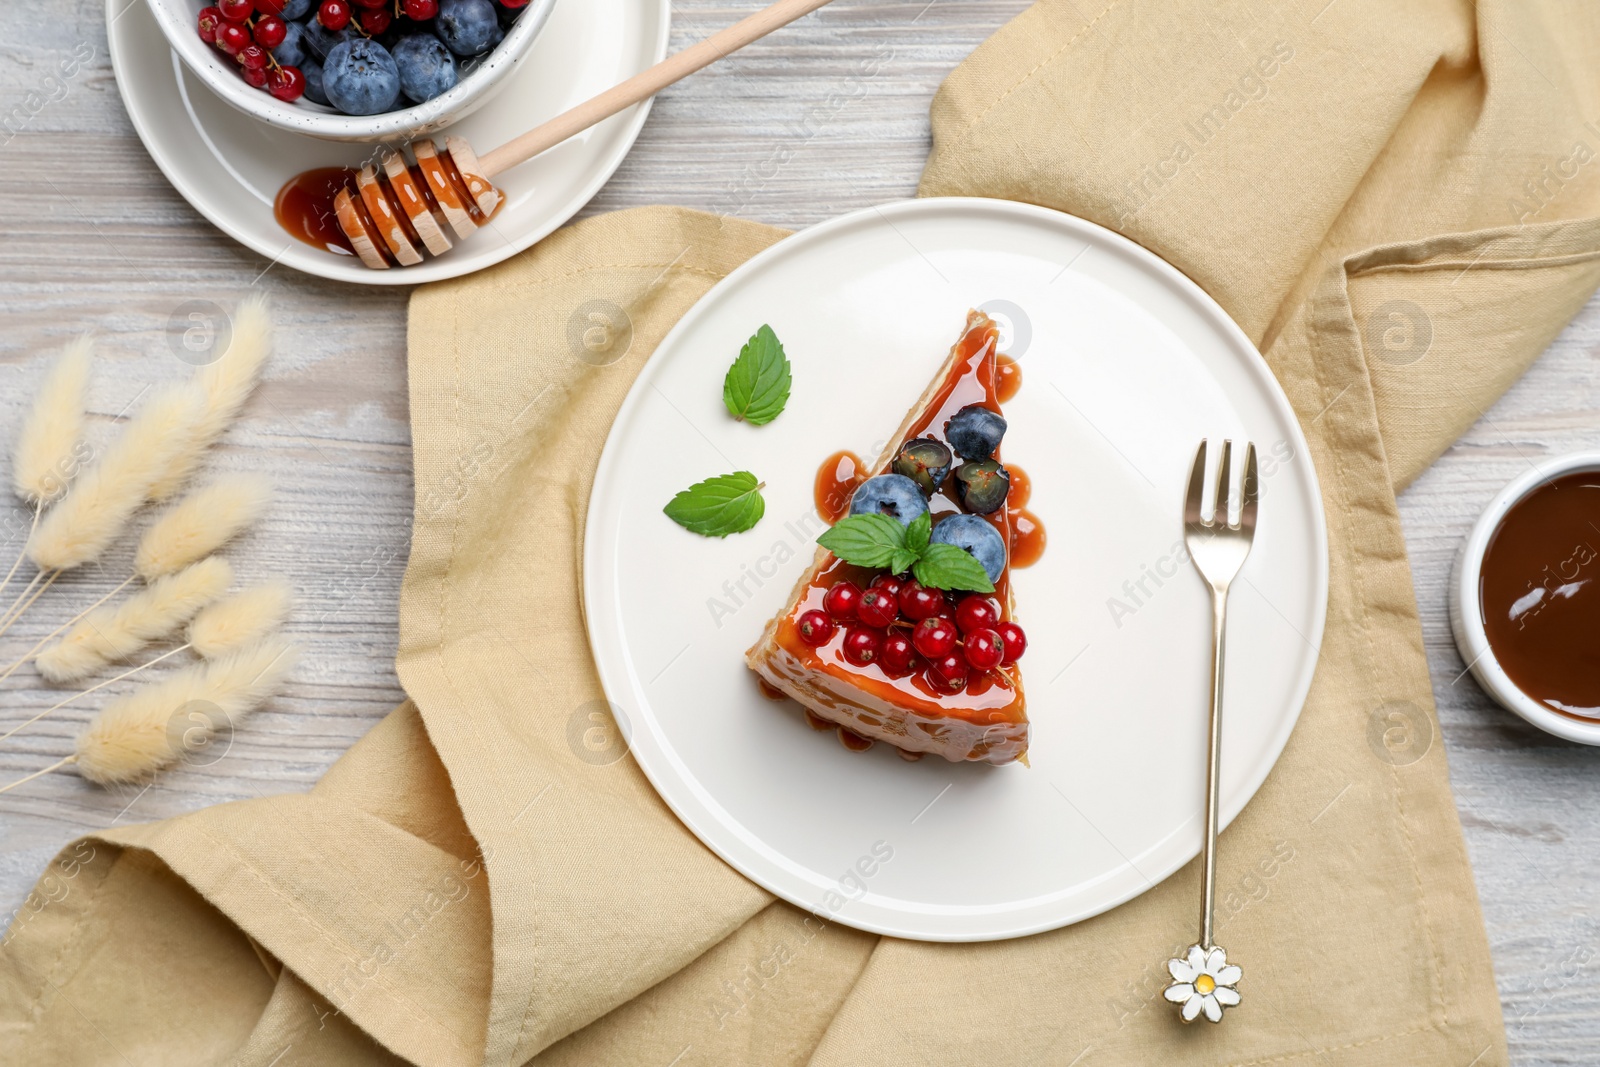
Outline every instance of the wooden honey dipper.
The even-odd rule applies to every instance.
[[[768,7],[671,56],[656,65],[479,157],[463,137],[447,136],[442,147],[426,137],[409,145],[416,167],[410,166],[402,150],[384,149],[376,164],[369,162],[356,171],[353,189],[348,182],[333,197],[333,208],[340,230],[364,265],[374,269],[420,264],[426,251],[439,256],[453,247],[450,233],[466,239],[492,217],[504,197],[492,181],[498,175],[666,88],[670,85],[832,1],[826,0],[779,0]]]

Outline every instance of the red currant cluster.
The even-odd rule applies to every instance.
[[[253,87],[266,89],[276,98],[289,102],[297,101],[305,93],[306,82],[302,71],[296,66],[279,64],[270,52],[284,42],[288,30],[287,24],[281,16],[282,0],[216,0],[215,5],[202,8],[198,17],[198,30],[200,38],[236,60],[245,81]]]
[[[370,36],[384,33],[397,17],[403,16],[417,22],[422,22],[434,18],[439,12],[439,0],[321,0],[316,17],[325,28],[337,32],[349,26],[353,18],[361,31]]]
[[[955,594],[923,586],[912,578],[885,574],[877,577],[865,591],[848,579],[834,583],[824,596],[822,607],[801,614],[796,624],[802,640],[816,648],[832,640],[839,625],[847,626],[840,653],[851,663],[862,666],[875,663],[892,677],[903,677],[920,672],[933,690],[950,693],[963,691],[973,674],[1013,665],[1024,653],[1028,642],[1022,628],[1014,622],[1001,621],[999,604],[991,597],[972,593],[957,600]]]

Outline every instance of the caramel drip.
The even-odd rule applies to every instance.
[[[380,169],[376,175],[379,190],[393,211],[401,229],[407,238],[419,251],[426,247],[412,224],[409,214],[404,208],[400,194],[396,191],[386,172]]]
[[[457,167],[452,155],[447,151],[439,155],[446,176],[453,190],[462,201],[464,208],[477,224],[481,226],[487,219],[479,207],[467,183]]]
[[[353,241],[359,236],[364,237],[386,261],[392,264],[397,262],[391,252],[376,221],[370,213],[362,195],[357,191],[349,193],[347,199],[351,206],[351,212],[361,231],[361,235],[351,234],[346,231],[348,237]],[[341,225],[345,221],[341,218]]]
[[[281,226],[300,240],[333,251],[344,252],[336,235],[318,229],[318,219],[331,221],[370,268],[417,263],[428,251],[438,255],[450,247],[449,233],[463,238],[486,223],[506,201],[496,192],[493,212],[486,215],[477,198],[494,188],[491,182],[476,174],[464,175],[450,151],[440,151],[429,140],[414,144],[415,162],[407,164],[404,155],[389,153],[382,166],[369,165],[342,182],[328,180],[339,169],[323,168],[295,176],[280,191],[274,207]],[[404,173],[389,174],[389,165],[404,164]],[[437,234],[428,228],[429,221],[437,225]]]

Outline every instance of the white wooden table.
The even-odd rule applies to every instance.
[[[185,373],[166,343],[167,319],[184,300],[209,299],[228,307],[254,288],[272,293],[279,313],[279,354],[263,387],[213,463],[275,474],[280,496],[264,527],[230,553],[242,578],[281,575],[296,586],[303,606],[293,627],[308,651],[286,694],[239,732],[222,763],[172,772],[147,789],[97,790],[71,774],[55,774],[0,798],[0,912],[17,908],[49,858],[75,835],[120,823],[154,819],[229,800],[305,789],[403,695],[394,676],[397,595],[406,557],[412,493],[404,361],[405,291],[337,286],[275,267],[213,230],[165,183],[130,128],[110,73],[101,4],[92,0],[0,4],[0,115],[26,116],[0,132],[0,432],[8,446],[37,367],[32,358],[88,326],[103,336],[92,406],[100,429],[147,385]],[[1532,457],[1600,444],[1600,301],[1593,301],[1520,384],[1403,497],[1402,504],[1447,752],[1492,945],[1515,1064],[1595,1064],[1600,1046],[1600,751],[1554,741],[1492,705],[1464,672],[1446,623],[1446,583],[1453,552],[1481,506]],[[861,206],[911,195],[928,147],[927,103],[945,73],[1024,4],[1023,0],[844,0],[662,96],[635,151],[586,212],[671,202],[797,227]],[[5,663],[127,572],[123,556],[66,583],[0,643]],[[0,745],[0,784],[66,755],[94,699]],[[675,2],[674,49],[703,36],[753,6],[717,0]],[[1,684],[0,724],[11,725],[60,698],[26,670]],[[0,574],[20,546],[27,517],[8,500],[0,506]],[[47,70],[86,41],[95,55],[64,91],[51,89]],[[893,54],[877,77],[861,80],[860,61],[885,45]],[[814,108],[834,89],[847,90],[842,108],[820,123]],[[792,159],[771,178],[753,177],[782,145]]]

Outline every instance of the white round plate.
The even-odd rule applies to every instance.
[[[371,271],[353,257],[330,254],[290,237],[276,222],[272,208],[279,188],[294,175],[314,167],[357,165],[371,155],[371,148],[327,141],[274,128],[248,118],[215,96],[173,53],[143,0],[107,0],[108,37],[115,78],[131,119],[150,155],[176,189],[215,226],[272,261],[329,279],[376,285],[416,284],[460,276],[493,265],[530,246],[569,219],[602,187],[629,151],[648,113],[649,102],[621,113],[499,177],[507,200],[491,222],[446,254],[410,268]],[[558,3],[533,47],[491,102],[449,128],[483,153],[655,63],[666,54],[670,0],[567,0]]]
[[[1232,593],[1223,752],[1223,821],[1232,820],[1267,776],[1298,718],[1318,656],[1327,597],[1327,542],[1315,473],[1290,404],[1247,338],[1211,299],[1170,265],[1114,233],[1063,213],[991,199],[923,199],[852,213],[783,240],[717,285],[667,336],[628,395],[605,446],[589,506],[583,573],[589,634],[604,687],[636,759],[663,798],[704,843],[759,885],[830,921],[903,938],[956,941],[1006,938],[1056,928],[1102,912],[1149,889],[1200,851],[1210,635],[1209,594],[1181,553],[1181,499],[1199,440],[1253,439],[1261,455],[1262,500],[1256,544]],[[1043,560],[1013,575],[1017,614],[1031,641],[1021,666],[1032,728],[1029,767],[903,761],[884,744],[862,755],[807,727],[796,704],[766,700],[741,658],[809,564],[820,524],[812,504],[813,477],[824,456],[846,447],[871,460],[918,396],[977,305],[1011,321],[1004,346],[1020,359],[1024,385],[1007,407],[1006,457],[1033,477],[1032,509],[1049,531]],[[765,322],[778,333],[794,369],[788,409],[765,428],[733,421],[721,405],[721,379],[742,343]],[[685,532],[661,513],[672,493],[706,477],[745,468],[765,481],[766,515],[753,530],[718,541]]]

